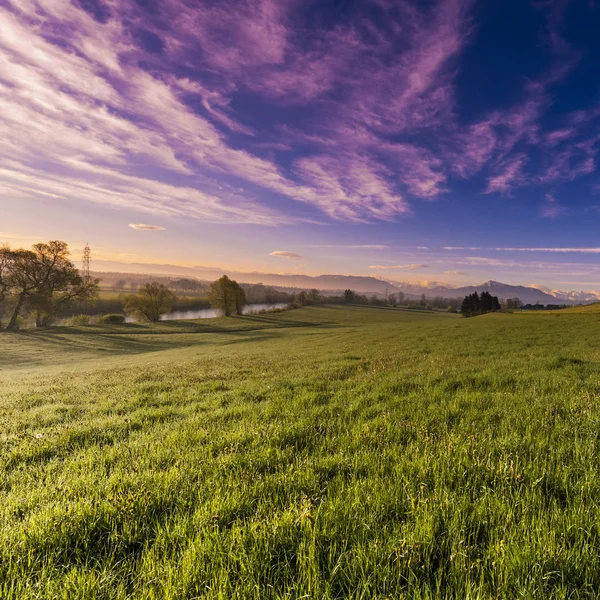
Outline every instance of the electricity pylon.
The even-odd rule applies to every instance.
[[[87,242],[84,250],[82,262],[82,275],[83,279],[87,282],[91,279],[90,271],[91,255],[91,251],[90,247]]]

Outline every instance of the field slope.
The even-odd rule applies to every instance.
[[[65,328],[0,335],[0,598],[188,599],[545,598],[597,598],[600,581],[600,311],[484,315],[470,320],[447,314],[355,307],[311,307],[279,314],[142,326]]]

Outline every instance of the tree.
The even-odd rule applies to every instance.
[[[499,300],[497,296],[493,296],[492,299],[492,310],[493,312],[500,311],[501,309],[501,305]]]
[[[506,303],[507,309],[516,309],[520,308],[522,304],[519,298],[515,297],[516,298],[508,299]]]
[[[28,304],[30,309],[34,310],[36,314],[36,326],[41,327],[48,326],[62,308],[72,302],[77,301],[83,302],[91,300],[98,292],[98,285],[100,280],[82,276],[74,265],[69,259],[70,253],[66,242],[54,241],[46,244],[40,243],[33,246],[39,266],[39,273],[40,277],[38,289],[32,294]]]
[[[8,246],[2,246],[0,249],[0,331],[2,328],[2,320],[6,307],[6,301],[8,297],[10,288],[8,268],[8,264],[10,253]]]
[[[18,320],[28,300],[38,287],[38,271],[35,253],[31,251],[22,249],[13,250],[9,250],[6,259],[6,271],[13,303],[12,315],[6,328],[7,331],[13,331],[17,329],[18,325]]]
[[[241,316],[243,313],[243,309],[246,304],[246,296],[245,291],[236,281],[232,281],[232,288],[235,306],[236,314]]]
[[[471,315],[471,307],[470,296],[465,296],[465,297],[461,305],[460,313],[465,317],[470,317]]]
[[[2,248],[2,272],[3,303],[9,295],[13,305],[11,317],[5,330],[11,331],[16,329],[21,312],[26,308],[36,313],[36,326],[48,326],[59,310],[69,303],[75,301],[87,301],[97,295],[99,280],[82,277],[69,258],[70,254],[67,243],[60,241],[51,241],[47,243],[36,243],[31,250]]]
[[[307,293],[303,290],[297,294],[297,301],[300,306],[305,306],[308,302]]]
[[[490,312],[492,309],[492,298],[490,292],[484,291],[481,295],[480,302],[480,306],[481,312]]]
[[[147,319],[152,322],[158,322],[161,316],[170,312],[177,300],[177,296],[163,284],[154,282],[143,285],[137,294],[128,295],[125,299],[124,308],[126,313]]]
[[[355,295],[353,291],[347,288],[344,292],[344,298],[346,303],[349,304],[353,304],[355,300]]]
[[[322,300],[321,295],[318,289],[314,288],[309,291],[308,298],[309,303],[313,304],[317,304],[321,302]]]
[[[275,290],[271,287],[265,287],[264,291],[265,297],[265,301],[271,308],[276,302],[276,290]]]
[[[212,283],[209,289],[209,300],[212,306],[221,310],[226,316],[230,316],[235,309],[237,313],[238,304],[242,303],[241,306],[245,303],[245,293],[243,298],[242,295],[243,291],[237,282],[231,280],[227,275],[223,275],[220,279]],[[237,314],[241,314],[241,310]]]

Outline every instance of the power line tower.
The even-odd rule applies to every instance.
[[[82,267],[82,275],[83,279],[88,283],[91,278],[90,271],[91,255],[91,251],[90,247],[87,242],[83,252]]]

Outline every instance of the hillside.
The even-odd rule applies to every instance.
[[[6,600],[114,598],[186,600],[190,598],[320,598],[437,598],[441,589],[446,598],[534,598],[592,597],[600,585],[600,493],[598,432],[600,421],[600,313],[492,314],[470,319],[427,311],[323,306],[270,315],[152,325],[63,328],[0,335],[0,409],[2,416],[0,596]]]

